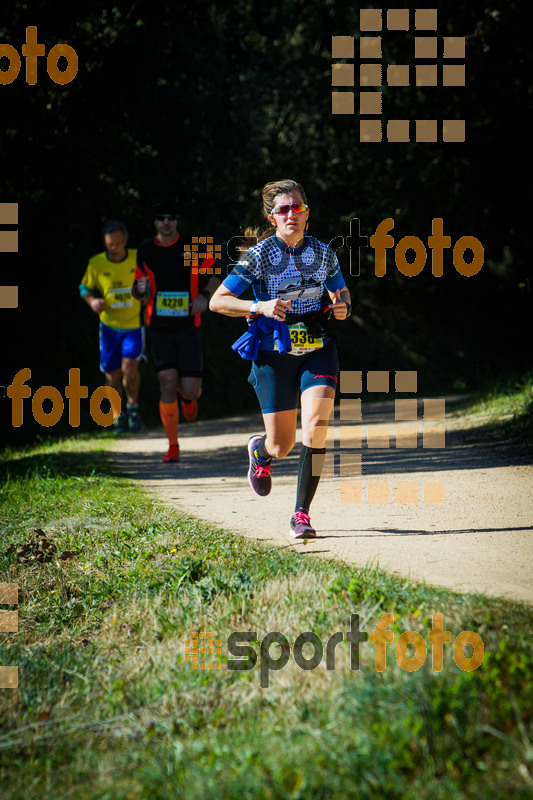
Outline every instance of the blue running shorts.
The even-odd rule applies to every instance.
[[[252,368],[248,381],[255,390],[263,413],[270,413],[298,408],[301,393],[312,386],[325,385],[335,389],[337,385],[339,366],[336,346],[332,342],[328,342],[321,348],[308,354],[297,356],[288,353],[282,354],[276,351],[260,350],[257,360],[253,361]]]
[[[140,360],[144,357],[144,340],[143,329],[141,327],[129,330],[121,330],[115,329],[100,323],[100,371],[109,373],[121,368],[122,359],[125,358]]]

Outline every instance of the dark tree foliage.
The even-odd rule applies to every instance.
[[[331,115],[331,36],[358,35],[358,8],[330,0],[290,0],[259,6],[249,0],[220,4],[203,0],[194,4],[133,2],[65,4],[43,0],[38,5],[13,3],[0,9],[0,42],[12,43],[20,52],[27,25],[35,25],[47,51],[58,41],[72,45],[79,55],[79,73],[70,84],[58,86],[47,75],[45,58],[39,59],[38,83],[26,84],[24,62],[16,82],[0,87],[3,126],[0,135],[0,201],[20,203],[20,253],[2,256],[4,282],[20,285],[20,308],[1,312],[8,359],[0,383],[8,384],[16,370],[30,366],[33,384],[66,385],[69,367],[79,366],[86,383],[99,383],[96,320],[78,298],[77,287],[88,257],[101,249],[100,226],[108,218],[125,219],[133,247],[151,233],[150,208],[154,195],[171,192],[178,196],[185,229],[224,244],[249,224],[260,224],[259,189],[268,180],[290,176],[305,184],[311,209],[311,234],[328,241],[348,236],[350,219],[359,218],[363,235],[371,236],[382,219],[393,217],[395,243],[406,234],[428,241],[432,218],[442,217],[452,244],[463,235],[475,235],[485,246],[485,266],[470,279],[457,274],[447,250],[442,279],[431,276],[430,261],[416,279],[400,275],[389,252],[387,276],[374,277],[373,250],[362,250],[361,274],[349,274],[347,249],[337,251],[354,298],[354,319],[340,330],[341,357],[350,368],[421,369],[426,391],[460,382],[470,388],[498,371],[522,366],[527,356],[526,324],[530,299],[526,208],[530,51],[523,6],[516,2],[439,3],[439,35],[467,36],[465,88],[383,88],[386,118],[466,118],[466,143],[360,144],[358,116]],[[209,315],[205,325],[206,369],[205,408],[214,412],[229,411],[218,386],[222,383],[230,396],[240,396],[247,369],[228,348],[241,329],[235,321]],[[414,30],[382,34],[385,62],[414,64]]]

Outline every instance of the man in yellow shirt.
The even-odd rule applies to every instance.
[[[122,397],[122,388],[127,400],[126,411],[123,410],[114,424],[115,432],[122,433],[129,429],[133,434],[144,429],[138,405],[138,397],[140,381],[139,370],[139,361],[143,356],[144,343],[140,317],[140,302],[132,296],[131,289],[134,279],[137,251],[127,248],[128,233],[124,223],[112,220],[104,226],[103,233],[106,250],[90,259],[79,287],[81,297],[100,318],[100,366],[106,377],[107,384],[117,390]]]

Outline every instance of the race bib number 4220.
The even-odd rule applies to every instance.
[[[169,316],[173,317],[180,316],[189,316],[189,296],[188,292],[158,292],[156,302],[157,316]]]

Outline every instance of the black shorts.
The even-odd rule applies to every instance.
[[[297,356],[288,353],[282,354],[276,351],[260,350],[257,360],[253,361],[252,369],[248,380],[256,392],[263,414],[298,408],[301,393],[312,386],[325,385],[335,389],[337,384],[339,365],[336,347],[332,342],[327,342],[323,347],[309,354]]]
[[[202,377],[203,364],[201,342],[201,332],[197,327],[178,332],[161,331],[147,327],[147,339],[151,357],[157,372],[168,369],[177,369],[180,377]]]

